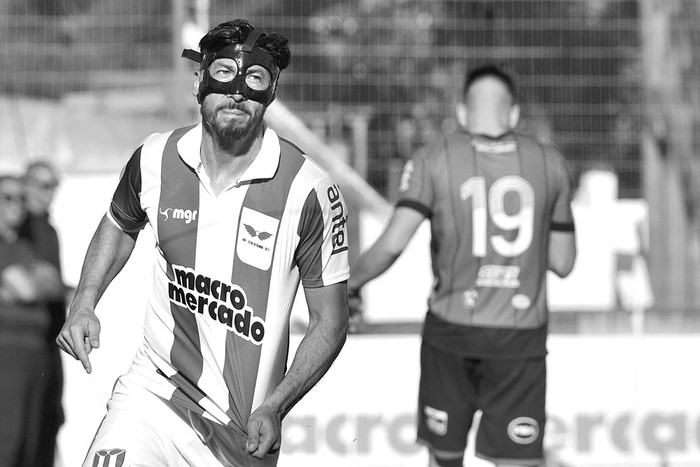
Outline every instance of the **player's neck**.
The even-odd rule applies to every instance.
[[[469,125],[467,129],[470,134],[475,135],[479,135],[484,136],[495,139],[505,135],[511,131],[509,127],[501,125],[492,125],[486,124],[484,125]]]
[[[229,186],[238,181],[257,156],[262,146],[262,132],[257,129],[246,137],[223,145],[209,134],[204,132],[200,155],[203,168],[210,180],[212,189],[217,195]]]

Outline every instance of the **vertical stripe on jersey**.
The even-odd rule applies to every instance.
[[[521,176],[530,182],[535,192],[534,214],[533,241],[529,248],[518,258],[521,269],[519,291],[530,297],[532,307],[540,308],[540,313],[546,313],[546,300],[544,296],[547,266],[549,229],[549,221],[551,214],[551,207],[553,200],[549,185],[549,180],[547,174],[547,163],[544,148],[537,142],[524,138],[517,138]],[[526,274],[522,272],[527,265],[538,265],[538,268],[529,267]],[[523,313],[517,313],[513,316],[527,316]]]
[[[464,203],[470,202],[461,199],[461,185],[472,177],[479,175],[476,151],[472,146],[470,138],[466,136],[458,141],[451,139],[446,140],[445,147],[446,167],[450,173],[446,174],[446,180],[448,184],[447,192],[450,205],[450,217],[454,230],[452,244],[450,271],[447,276],[451,282],[449,286],[444,289],[448,296],[446,311],[452,310],[454,306],[451,302],[455,291],[464,288],[466,284],[475,284],[482,259],[473,257],[473,210],[469,204],[466,209]],[[463,307],[465,313],[474,314],[474,309]],[[451,236],[446,232],[442,243],[447,243]],[[465,258],[472,258],[466,264],[461,260]],[[459,271],[458,268],[466,268],[466,271]],[[449,196],[453,192],[456,196]],[[471,316],[467,319],[472,320]]]
[[[318,195],[315,190],[311,190],[304,204],[299,222],[297,233],[301,238],[298,248],[300,253],[298,256],[304,258],[308,258],[307,264],[299,264],[298,266],[301,271],[307,271],[313,277],[322,277],[323,266],[322,247],[324,230],[322,209],[318,200]],[[314,251],[318,253],[314,255],[304,255],[308,251]],[[306,232],[310,232],[312,235],[301,236]]]
[[[140,231],[148,221],[146,214],[140,203],[140,194],[142,190],[141,159],[141,155],[142,145],[134,153],[126,165],[114,194],[110,207],[110,213],[123,230],[135,239]]]
[[[261,345],[257,345],[237,336],[233,333],[229,333],[226,339],[226,362],[224,366],[224,379],[229,390],[229,415],[232,420],[246,421],[250,414],[257,378],[261,349]],[[300,151],[284,140],[280,138],[281,157],[277,173],[272,180],[253,181],[249,187],[242,207],[264,214],[278,220],[282,218],[290,187],[305,160]],[[245,263],[236,253],[233,264],[232,283],[238,285],[245,291],[247,303],[252,309],[255,316],[265,320],[267,312],[269,289],[273,267],[268,267],[266,271]],[[279,238],[280,223],[275,234],[275,249],[277,244],[288,240]],[[235,404],[236,400],[243,401],[244,406],[238,408]],[[239,222],[239,237],[241,227]]]
[[[180,158],[177,148],[177,142],[192,127],[186,127],[174,131],[168,139],[163,152],[161,175],[161,190],[159,204],[158,228],[159,246],[168,264],[166,271],[169,281],[176,282],[172,264],[187,268],[194,268],[198,219],[193,213],[198,212],[199,198],[199,179],[188,165]],[[171,363],[190,384],[195,384],[202,372],[203,360],[200,349],[199,335],[194,313],[171,302],[170,307],[174,322],[174,342],[170,354]],[[189,221],[181,215],[189,211]],[[197,398],[197,394],[187,394],[191,397]],[[181,388],[187,392],[187,387]]]

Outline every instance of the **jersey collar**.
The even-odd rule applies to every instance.
[[[279,139],[276,133],[266,125],[264,131],[262,144],[259,152],[254,160],[241,177],[238,183],[248,181],[273,178],[278,169],[280,161],[280,146]],[[200,123],[185,133],[177,143],[178,151],[183,161],[189,165],[192,169],[196,170],[200,163],[200,150],[202,138],[202,124]]]

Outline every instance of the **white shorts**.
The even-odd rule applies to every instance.
[[[82,467],[171,467],[175,466],[200,467],[275,467],[278,455],[268,455],[263,462],[248,455],[245,448],[246,435],[241,432],[206,419],[195,413],[163,399],[147,389],[163,377],[144,368],[136,363],[129,372],[118,380],[107,406],[107,414],[100,425]]]

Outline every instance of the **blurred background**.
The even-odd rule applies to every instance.
[[[551,322],[548,444],[552,466],[700,466],[700,383],[693,359],[700,349],[700,4],[697,0],[353,0],[3,0],[0,9],[0,172],[19,172],[32,160],[49,158],[63,174],[51,217],[61,239],[64,281],[75,286],[88,241],[107,206],[121,168],[143,137],[199,120],[198,108],[191,92],[193,65],[179,57],[183,47],[193,48],[209,27],[233,18],[246,18],[259,28],[283,33],[289,40],[293,60],[281,78],[276,101],[268,111],[269,124],[329,170],[341,184],[353,215],[354,254],[367,247],[380,231],[395,200],[401,169],[417,148],[458,129],[454,109],[467,68],[492,61],[503,62],[517,72],[523,117],[519,128],[557,146],[569,162],[578,189],[574,205],[580,256],[571,278],[550,281]],[[413,445],[419,333],[431,282],[427,230],[423,227],[405,254],[391,270],[366,288],[364,332],[353,335],[331,372],[290,415],[280,465],[397,466],[427,465],[424,453]],[[100,310],[105,335],[91,376],[84,375],[76,362],[66,360],[66,422],[59,436],[59,463],[66,466],[79,464],[104,410],[114,378],[126,369],[138,342],[154,237],[142,233],[133,259],[104,298]],[[302,311],[294,316],[294,330],[305,329]]]

